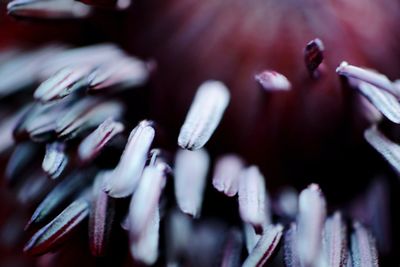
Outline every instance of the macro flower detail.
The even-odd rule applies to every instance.
[[[399,224],[400,120],[400,3],[392,0],[315,1],[265,0],[244,1],[74,0],[7,0],[0,14],[0,164],[3,172],[0,197],[0,266],[43,267],[85,266],[252,267],[370,267],[399,265]]]

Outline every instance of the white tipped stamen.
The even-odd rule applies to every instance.
[[[115,121],[111,118],[109,118],[97,127],[98,128],[84,139],[81,143],[78,148],[78,154],[81,161],[88,161],[97,156],[97,155],[113,138],[124,130],[124,125],[121,123]]]
[[[162,190],[165,184],[166,177],[165,168],[163,163],[160,163],[155,166],[147,166],[144,170],[136,191],[131,200],[129,211],[129,225],[130,234],[131,238],[136,239],[140,238],[140,236],[144,231],[150,220],[152,215],[158,207],[158,205]]]
[[[299,206],[297,236],[297,250],[301,263],[305,266],[312,266],[312,264],[316,264],[320,258],[322,235],[326,214],[326,203],[319,186],[315,184],[312,184],[305,189],[300,193],[299,200]]]
[[[112,173],[110,175],[110,179],[108,179],[105,188],[106,192],[112,197],[118,198],[130,196],[134,192],[141,177],[151,145],[155,136],[155,131],[150,121],[142,121],[130,134],[128,142],[122,155],[119,163]]]
[[[398,98],[400,97],[399,90],[396,89],[394,85],[385,75],[366,69],[350,65],[346,62],[342,62],[336,70],[337,73],[344,76],[368,83],[377,87],[390,93]]]
[[[275,71],[270,71],[266,70],[254,76],[255,79],[261,86],[265,91],[287,91],[291,89],[291,84],[287,78],[283,75]]]
[[[62,173],[66,166],[68,162],[68,157],[65,153],[65,144],[56,142],[55,143],[49,144],[46,147],[46,153],[42,163],[42,167],[45,173],[47,173],[50,177],[54,179],[58,177]]]
[[[160,218],[158,207],[151,216],[149,223],[144,230],[139,239],[130,239],[130,251],[132,256],[135,260],[139,261],[148,265],[153,265],[157,261],[158,255],[159,232]]]
[[[386,161],[388,161],[391,166],[400,174],[400,146],[389,139],[382,133],[378,129],[375,125],[367,129],[364,133],[364,137],[367,141],[375,150],[381,154]]]
[[[224,84],[218,81],[206,81],[199,87],[183,125],[180,131],[178,139],[178,144],[183,148],[191,150],[195,150],[204,146],[210,138],[220,122],[230,99],[230,95],[228,90]]]
[[[353,267],[379,267],[378,261],[378,257],[374,239],[372,236],[360,223],[356,222],[353,227],[354,227],[354,231],[351,237],[351,258]]]
[[[209,164],[209,156],[205,150],[192,151],[184,150],[178,150],[175,160],[175,168],[174,172],[175,176],[174,182],[176,199],[179,207],[183,212],[195,217],[200,215],[207,175]]]
[[[214,171],[213,178],[213,185],[218,191],[222,192],[226,195],[231,197],[235,196],[238,190],[239,182],[239,175],[244,165],[243,160],[239,157],[235,155],[225,155],[217,160]]]
[[[269,200],[265,186],[265,179],[256,166],[252,166],[242,171],[240,175],[239,182],[239,188],[238,192],[239,200],[239,209],[240,215],[243,221],[251,224],[255,229],[259,233],[261,233],[264,226],[270,223],[270,205]]]
[[[274,251],[280,240],[283,232],[283,225],[271,225],[266,227],[264,232],[254,248],[245,261],[242,266],[244,267],[263,266],[270,257]]]
[[[257,234],[255,231],[253,226],[247,223],[244,223],[244,229],[246,248],[249,255],[254,248],[261,237],[261,235]]]
[[[324,255],[327,262],[328,266],[333,267],[341,267],[346,265],[348,252],[347,247],[347,233],[345,224],[343,223],[341,214],[337,211],[334,215],[326,220],[324,229],[323,234],[323,245]]]

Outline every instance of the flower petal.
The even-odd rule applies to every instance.
[[[203,198],[206,182],[207,174],[209,166],[209,157],[207,152],[203,149],[195,151],[179,150],[176,155],[175,162],[174,178],[175,194],[178,206],[185,213],[198,218],[200,215]]]
[[[185,149],[194,150],[199,149],[205,145],[217,127],[221,120],[224,112],[229,103],[230,97],[229,91],[224,84],[218,81],[205,81],[199,88],[195,96],[184,123],[180,131],[178,139],[178,145]]]
[[[239,175],[244,165],[243,160],[238,156],[233,154],[229,154],[221,157],[216,161],[213,177],[213,185],[218,191],[222,192],[226,195],[232,197],[236,195],[238,191],[239,181]]]
[[[128,142],[122,155],[118,165],[110,175],[110,179],[108,179],[104,189],[112,197],[118,198],[130,196],[136,189],[141,177],[147,158],[149,151],[155,135],[155,131],[151,121],[142,121],[132,131],[129,137]]]

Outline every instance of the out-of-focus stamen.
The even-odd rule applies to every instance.
[[[68,162],[68,157],[65,152],[65,143],[55,142],[51,144],[47,144],[46,149],[46,153],[42,163],[42,168],[46,174],[47,173],[52,179],[55,179],[59,177],[64,170]]]
[[[327,262],[327,266],[332,267],[341,267],[346,266],[347,262],[348,251],[347,246],[347,232],[346,227],[339,212],[336,212],[333,216],[329,217],[326,221],[323,233],[323,249],[325,258]]]
[[[206,81],[199,87],[183,125],[180,131],[178,139],[178,145],[185,149],[194,150],[203,147],[210,138],[220,122],[230,99],[230,95],[228,90],[224,84],[218,81]]]
[[[224,267],[239,267],[240,265],[240,258],[243,244],[243,240],[242,235],[240,231],[236,229],[232,229],[229,233],[227,241],[225,245],[221,265],[219,266]]]
[[[179,150],[177,153],[175,160],[174,178],[175,194],[178,206],[185,213],[198,218],[200,215],[203,198],[206,182],[207,174],[209,166],[209,157],[206,151],[202,149],[197,151]]]
[[[377,251],[375,245],[375,241],[371,234],[359,223],[357,222],[353,224],[354,231],[351,236],[351,255],[353,267],[378,267],[378,258]]]
[[[239,180],[239,188],[238,192],[239,200],[239,209],[240,215],[243,221],[251,224],[255,229],[257,233],[262,233],[263,227],[271,222],[270,215],[270,203],[265,186],[265,179],[256,166],[251,166],[241,172]]]
[[[270,92],[279,91],[287,91],[291,89],[291,84],[287,78],[283,75],[275,71],[271,71],[267,70],[253,76],[255,79],[265,91],[272,91]]]
[[[235,196],[238,190],[239,182],[239,175],[244,165],[243,161],[238,155],[228,154],[230,155],[225,155],[219,158],[216,162],[213,177],[213,185],[218,191],[222,192],[226,195],[231,197]]]

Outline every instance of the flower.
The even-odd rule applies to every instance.
[[[4,168],[4,183],[0,208],[1,262],[25,266],[87,266],[103,260],[105,265],[232,266],[262,266],[267,263],[276,266],[372,266],[396,264],[396,210],[400,148],[396,134],[399,121],[399,73],[399,4],[389,0],[376,3],[370,0],[316,2],[311,0],[295,1],[173,1],[166,3],[99,0],[12,0],[7,5],[1,42],[0,89],[2,120],[0,124],[0,152]]]

